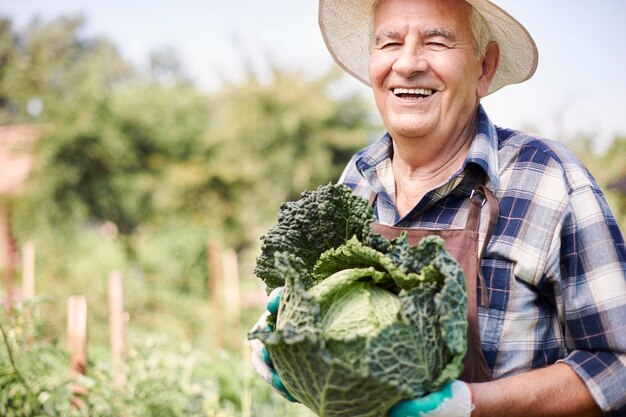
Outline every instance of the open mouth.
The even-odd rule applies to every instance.
[[[393,88],[393,94],[397,97],[405,99],[414,99],[414,100],[426,98],[432,95],[436,92],[435,90],[419,88],[415,89],[401,88]]]

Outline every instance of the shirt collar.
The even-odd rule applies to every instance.
[[[478,109],[477,132],[468,152],[464,165],[465,168],[472,163],[480,166],[487,175],[491,184],[492,192],[497,192],[499,184],[499,179],[497,174],[499,171],[499,165],[498,152],[499,144],[498,137],[495,125],[491,122],[481,104]]]
[[[498,151],[498,137],[495,125],[493,125],[481,104],[478,109],[477,132],[468,152],[464,165],[464,169],[471,164],[477,165],[483,169],[489,179],[493,193],[497,192],[499,182],[497,174],[499,170]],[[357,168],[368,181],[372,190],[377,193],[384,192],[391,194],[393,190],[388,190],[381,181],[380,173],[385,172],[389,169],[393,152],[392,140],[388,132],[380,140],[364,150],[356,161]]]

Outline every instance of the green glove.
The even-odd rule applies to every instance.
[[[445,386],[440,390],[420,398],[400,402],[390,410],[389,417],[470,417],[474,407],[472,401],[472,393],[469,385],[459,380],[455,380]]]
[[[269,313],[273,315],[277,315],[280,304],[280,300],[284,289],[284,287],[277,287],[270,293],[268,301],[266,305],[266,308]]]
[[[263,344],[257,339],[249,341],[252,347],[252,363],[254,368],[261,377],[268,382],[284,397],[293,402],[298,402],[287,390],[279,376],[274,369],[269,352]],[[266,322],[267,317],[271,314],[276,316],[280,303],[280,298],[284,287],[278,287],[272,291],[266,306],[267,310],[261,317],[257,323],[253,328],[253,330],[262,328],[268,326]]]

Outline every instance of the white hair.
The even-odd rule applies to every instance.
[[[485,19],[474,7],[470,5],[472,9],[470,20],[470,24],[473,37],[474,48],[477,56],[480,57],[486,52],[487,45],[492,39],[490,27]],[[373,43],[374,29],[374,21],[373,17],[376,10],[385,0],[375,0],[373,4],[371,13],[372,19],[370,19],[370,43]]]

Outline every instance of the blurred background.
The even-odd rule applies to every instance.
[[[317,26],[317,2],[313,0],[152,1],[0,0],[0,261],[3,339],[0,343],[0,415],[181,416],[307,416],[309,412],[280,398],[250,372],[244,336],[263,309],[265,294],[253,271],[261,236],[275,221],[280,202],[297,198],[302,191],[337,179],[352,153],[378,138],[383,130],[368,89],[339,71],[328,55]],[[525,1],[501,0],[497,2],[525,25],[538,44],[541,57],[536,75],[524,84],[506,87],[483,102],[495,124],[528,131],[567,143],[587,165],[602,187],[623,231],[626,224],[626,118],[624,112],[626,52],[626,2],[617,0],[594,3],[582,0]],[[71,297],[79,295],[87,305],[84,357],[72,342]]]

